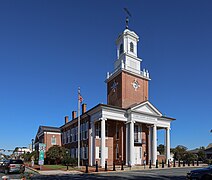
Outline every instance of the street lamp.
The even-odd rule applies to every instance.
[[[34,139],[30,140],[32,141],[32,153],[33,151]]]

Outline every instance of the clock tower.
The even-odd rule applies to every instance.
[[[117,59],[114,64],[114,71],[111,73],[107,73],[107,77],[106,81],[107,85],[107,104],[121,107],[126,108],[134,104],[142,102],[148,100],[148,83],[150,79],[148,71],[144,69],[141,72],[141,64],[142,60],[137,56],[137,45],[139,41],[138,35],[134,32],[126,28],[123,33],[118,37],[116,41],[117,51]]]

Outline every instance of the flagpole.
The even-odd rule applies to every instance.
[[[80,87],[78,87],[78,168],[80,168]]]

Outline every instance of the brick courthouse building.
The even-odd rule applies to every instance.
[[[137,34],[126,28],[116,41],[117,51],[117,59],[114,64],[114,71],[111,73],[107,73],[107,77],[105,81],[107,84],[107,104],[99,104],[89,110],[86,110],[86,104],[82,105],[80,140],[80,158],[82,162],[88,162],[90,166],[94,165],[96,161],[102,166],[104,166],[106,160],[109,166],[115,162],[119,165],[122,161],[127,165],[133,165],[147,163],[151,160],[154,165],[157,158],[157,130],[161,129],[165,129],[165,144],[166,160],[170,159],[170,125],[174,118],[163,116],[159,110],[148,101],[148,84],[150,80],[149,72],[146,69],[140,70],[142,60],[137,55],[137,45],[139,38]],[[73,110],[71,122],[65,116],[65,124],[60,127],[62,136],[62,145],[70,150],[71,157],[77,157],[77,119],[76,112]]]

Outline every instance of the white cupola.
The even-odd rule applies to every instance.
[[[130,30],[127,27],[129,26],[126,26],[126,28],[121,35],[119,35],[116,41],[117,51],[117,58],[115,62],[114,63],[114,71],[111,73],[108,72],[107,75],[107,79],[106,81],[110,80],[116,74],[121,71],[124,71],[141,77],[146,79],[150,80],[149,74],[148,70],[145,69],[141,70],[141,65],[142,59],[139,58],[137,53],[138,47],[139,37],[135,32]]]
[[[123,33],[120,35],[116,41],[117,51],[117,59],[115,62],[114,68],[116,69],[120,67],[124,66],[124,69],[128,70],[135,73],[140,74],[140,62],[142,61],[141,59],[137,57],[137,44],[139,40],[139,39],[138,35],[134,32],[129,30],[130,29],[125,29]]]

